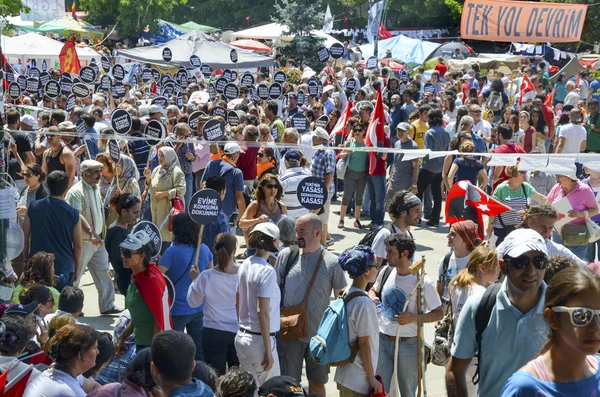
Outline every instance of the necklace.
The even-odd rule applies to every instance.
[[[276,203],[274,200],[273,205],[273,207],[271,208],[268,206],[270,205],[265,202],[265,203],[267,210],[271,213],[273,213],[276,207]]]

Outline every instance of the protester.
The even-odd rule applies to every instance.
[[[347,166],[345,175],[343,179],[344,183],[344,194],[340,211],[340,220],[338,224],[338,228],[343,228],[347,209],[354,194],[355,197],[355,208],[354,217],[355,215],[354,228],[363,229],[360,219],[363,197],[367,181],[367,162],[368,152],[362,151],[352,151],[342,150],[340,153],[340,158],[346,158]],[[345,144],[346,147],[365,147],[364,139],[366,134],[366,127],[360,123],[355,123],[352,128],[351,138]]]
[[[104,202],[106,206],[110,206],[111,199],[118,193],[125,193],[132,194],[137,197],[141,196],[138,180],[139,180],[139,175],[135,163],[131,157],[121,154],[120,156],[120,160],[115,167],[117,176],[113,179],[107,191]],[[118,214],[111,210],[108,214],[106,221],[106,225],[111,225],[117,218]]]
[[[46,315],[44,319],[47,324],[51,323],[52,319],[67,313],[76,320],[80,317],[83,311],[84,303],[84,293],[80,288],[67,286],[60,293],[58,301],[58,309],[53,313]]]
[[[333,179],[336,169],[335,155],[333,150],[327,148],[329,140],[329,136],[325,130],[319,127],[313,132],[312,139],[313,146],[324,146],[316,150],[311,161],[311,170],[312,176],[324,181],[326,187],[328,191],[327,198],[323,207],[318,213],[323,223],[323,232],[321,236],[321,243],[326,246],[330,246],[334,244],[334,240],[328,236],[328,223],[330,212],[331,197],[334,191]]]
[[[29,367],[27,364],[19,360],[18,356],[26,349],[28,341],[34,336],[29,320],[10,316],[4,316],[1,320],[3,327],[3,332],[0,336],[0,372],[4,374],[8,370],[10,370],[5,381],[10,382]],[[31,384],[40,374],[40,370],[33,368],[27,384]]]
[[[279,180],[283,190],[282,201],[286,208],[290,217],[297,218],[309,212],[310,211],[301,205],[297,196],[297,187],[300,181],[311,176],[311,171],[307,168],[308,162],[301,152],[291,149],[286,151],[284,158],[284,163],[286,167],[286,171],[279,177]]]
[[[35,285],[42,285],[48,287],[52,295],[54,302],[53,307],[53,311],[56,311],[59,297],[59,293],[55,288],[54,265],[55,258],[54,254],[43,252],[38,252],[29,259],[19,284],[14,288],[11,301],[13,303],[19,303],[19,295],[30,288]]]
[[[26,187],[21,190],[17,206],[17,211],[19,223],[21,225],[26,214],[30,203],[34,201],[43,199],[49,195],[47,188],[43,185],[45,181],[46,175],[38,164],[35,163],[26,165],[21,174],[23,176]]]
[[[255,379],[253,375],[247,371],[239,367],[234,367],[226,373],[222,378],[217,389],[216,395],[219,397],[255,397],[258,391],[258,387]]]
[[[385,204],[386,208],[397,191],[407,190],[414,194],[417,193],[417,186],[419,170],[419,159],[415,158],[411,160],[403,160],[406,154],[402,153],[395,153],[385,197]],[[412,149],[419,149],[418,145],[409,137],[410,123],[402,122],[397,125],[396,131],[398,139],[394,146],[397,149],[411,150]]]

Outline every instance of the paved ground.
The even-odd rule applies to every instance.
[[[448,252],[446,236],[448,229],[447,225],[436,228],[416,228],[412,231],[417,243],[417,255],[426,255],[426,273],[434,280],[437,276],[437,268],[439,260]],[[85,293],[85,317],[83,321],[94,326],[99,330],[112,332],[117,317],[105,316],[100,316],[97,304],[97,293],[90,275],[88,271],[83,277],[81,285]],[[340,202],[332,203],[331,208],[332,212],[329,222],[330,232],[336,242],[331,251],[337,254],[341,253],[344,249],[357,245],[366,231],[361,231],[351,228],[347,228],[342,231],[336,227],[339,220],[339,208]],[[426,372],[428,396],[433,397],[439,397],[446,396],[444,380],[444,368],[433,365],[429,365]],[[333,382],[334,369],[333,368],[326,389],[329,396],[334,396],[338,395],[335,382]],[[433,339],[433,325],[428,324],[425,328],[426,342],[431,343]],[[116,294],[116,305],[124,308],[124,297]],[[346,226],[351,226],[352,222],[347,218],[345,222]],[[304,379],[303,383],[307,386],[308,382]],[[243,237],[238,237],[239,241],[243,241]]]

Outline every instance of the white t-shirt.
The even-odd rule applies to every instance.
[[[313,144],[312,136],[312,132],[308,131],[307,132],[301,135],[299,140],[301,145],[306,145],[301,147],[301,149],[302,153],[309,163],[312,162],[315,150],[312,148]],[[311,147],[306,147],[309,146]]]
[[[297,219],[299,217],[309,212],[309,210],[302,206],[299,201],[297,195],[297,185],[304,179],[312,176],[312,175],[309,169],[301,167],[293,167],[288,169],[287,169],[285,173],[280,175],[279,180],[282,186],[283,194],[282,201],[286,206],[289,216]]]
[[[82,388],[79,381],[68,374],[52,367],[44,371],[32,382],[28,384],[23,397],[85,397],[87,394]]]
[[[570,92],[566,95],[566,96],[563,103],[564,106],[570,105],[571,106],[576,107],[580,99],[579,94],[574,90]]]
[[[452,310],[453,320],[454,324],[456,324],[461,310],[469,297],[476,294],[482,294],[485,292],[486,288],[480,285],[476,284],[475,285],[469,286],[465,288],[459,288],[455,285],[452,292]]]
[[[444,281],[445,285],[443,294],[443,298],[447,300],[449,299],[448,286],[450,282],[458,273],[460,271],[466,268],[469,260],[470,254],[462,258],[457,258],[454,251],[452,253],[449,260],[448,268],[445,279],[442,281],[443,271],[443,267],[444,257],[440,259],[438,270],[438,282]]]
[[[564,137],[566,141],[563,148],[562,153],[580,153],[581,143],[587,139],[587,135],[586,130],[582,126],[575,124],[569,123],[571,124],[562,125],[560,128],[559,137]]]
[[[378,354],[379,350],[378,321],[377,312],[375,304],[368,296],[363,297],[359,296],[351,300],[346,306],[348,325],[349,339],[350,345],[354,345],[358,343],[358,337],[369,336],[369,345],[374,373],[377,373]],[[368,394],[371,390],[363,364],[359,353],[353,362],[349,363],[337,368],[334,381],[360,394]],[[358,288],[350,287],[348,293],[360,291]]]
[[[235,304],[236,295],[235,293],[239,275],[235,274],[224,273],[213,268],[200,272],[199,277],[189,286],[187,294],[187,301],[191,308],[199,307],[204,302],[204,318],[203,323],[204,327],[229,332],[236,333],[239,329]],[[236,266],[233,263],[228,266]]]
[[[482,119],[478,122],[480,123],[475,124],[473,128],[473,132],[479,134],[479,131],[482,131],[482,136],[485,138],[490,138],[491,136],[491,129],[492,127],[488,121]]]
[[[251,256],[243,262],[238,271],[238,282],[236,290],[239,296],[239,327],[249,330],[253,332],[260,333],[260,328],[257,311],[258,303],[258,298],[270,298],[270,334],[279,331],[280,327],[280,290],[277,284],[277,276],[274,268],[261,257]]]
[[[381,285],[384,273],[382,270],[379,274],[373,288],[377,291],[382,291],[383,302],[385,305],[385,290],[392,288],[396,288],[401,290],[407,298],[417,283],[417,277],[413,275],[399,276],[393,270],[389,277],[381,289]],[[427,276],[424,277],[424,292],[426,312],[431,311],[441,306],[441,301],[437,293],[434,282]],[[413,337],[417,336],[417,323],[413,323],[401,327],[400,334],[401,337]],[[394,322],[387,324],[379,324],[379,329],[384,335],[395,336],[397,331],[398,324]],[[406,311],[412,313],[417,313],[417,292],[415,291],[411,298]]]
[[[388,226],[384,225],[379,231],[376,235],[373,241],[372,248],[376,258],[386,258],[386,250],[385,239],[392,234],[391,233]],[[400,233],[402,232],[399,228],[392,224],[395,233]]]

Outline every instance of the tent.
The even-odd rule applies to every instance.
[[[421,64],[428,58],[430,54],[438,48],[440,44],[423,40],[413,39],[403,35],[399,35],[389,39],[378,41],[378,58],[384,58],[387,49],[391,50],[392,58],[407,63]],[[365,59],[374,55],[374,44],[366,44],[359,47]]]
[[[242,40],[237,40],[229,43],[229,45],[239,48],[243,49],[256,51],[261,52],[265,52],[271,54],[272,52],[271,48],[267,45],[258,41],[250,39],[240,39]]]
[[[221,30],[222,29],[215,28],[210,26],[198,24],[194,22],[190,21],[180,25],[180,26],[185,28],[189,31],[193,30],[197,30],[201,31],[205,33],[211,33],[214,31],[220,34]]]
[[[555,83],[558,79],[559,74],[564,72],[568,79],[569,78],[574,76],[585,69],[576,57],[572,57],[566,65],[550,78],[550,82]]]
[[[460,71],[462,69],[471,69],[473,64],[478,64],[482,70],[498,70],[501,66],[505,66],[511,70],[519,69],[520,60],[521,56],[505,56],[502,54],[497,54],[497,57],[489,57],[494,54],[486,54],[486,57],[472,57],[464,60],[448,59],[446,63],[450,72]]]
[[[230,59],[230,53],[233,47],[219,41],[200,31],[195,30],[159,46],[139,47],[131,49],[118,50],[116,55],[135,60],[158,65],[169,66],[179,65],[182,66],[191,66],[189,60],[191,55],[197,55],[204,64],[208,64],[214,69],[233,68],[237,67],[241,69],[246,68],[267,67],[272,66],[274,62],[273,58],[268,57],[253,53],[248,51],[237,49],[238,55],[238,61],[235,65]],[[163,49],[168,47],[172,53],[172,60],[168,65],[162,58],[162,53]]]
[[[458,42],[449,42],[443,44],[435,50],[429,55],[428,59],[437,58],[437,57],[450,58],[455,53],[456,49],[459,49],[465,58],[477,56],[474,52],[470,47],[465,44]]]
[[[89,28],[91,25],[83,21],[74,20],[71,16],[67,17],[58,18],[41,23],[42,24],[34,23],[33,27],[26,25],[15,25],[14,27],[18,30],[29,32],[62,34],[64,35],[74,33],[84,38],[94,39],[101,39],[104,37],[104,33]]]
[[[40,34],[32,33],[28,33],[24,35],[12,37],[2,36],[2,46],[3,54],[8,58],[19,58],[24,66],[26,63],[27,59],[36,59],[39,65],[45,59],[49,68],[59,66],[59,54],[63,47],[63,43]],[[86,66],[93,57],[99,63],[101,55],[92,49],[88,48],[77,47],[76,50],[82,66]]]
[[[287,26],[275,23],[271,23],[236,32],[231,33],[231,38],[246,38],[260,40],[272,40],[291,41],[294,37],[294,35],[288,35],[284,33],[288,30]],[[312,30],[310,34],[324,39],[324,46],[328,48],[335,43],[341,43],[341,42],[329,35],[319,30]]]

